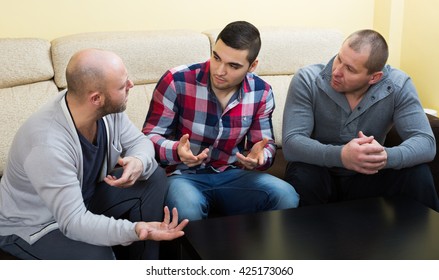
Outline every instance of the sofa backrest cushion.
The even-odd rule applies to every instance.
[[[154,87],[157,82],[168,69],[181,65],[205,61],[210,57],[210,42],[206,35],[198,32],[185,30],[165,30],[161,31],[105,32],[76,34],[59,38],[52,41],[52,55],[55,72],[55,82],[59,88],[66,88],[65,70],[71,56],[76,52],[85,48],[96,48],[109,50],[114,52],[122,58],[127,68],[129,76],[135,86],[131,89],[126,112],[135,125],[140,129],[143,125],[148,109]]]
[[[2,38],[0,41],[0,128],[1,135],[0,139],[0,176],[3,174],[9,149],[16,132],[23,122],[52,96],[56,94],[58,90],[53,81],[54,72],[51,59],[50,50],[50,42],[42,39],[32,38]]]
[[[300,68],[307,65],[318,63],[325,63],[333,56],[337,53],[343,40],[343,35],[340,31],[332,29],[310,28],[284,27],[263,27],[259,29],[262,43],[260,52],[258,57],[259,63],[255,71],[259,76],[292,75]],[[209,38],[213,46],[218,35],[221,30],[216,29],[214,30],[208,30],[204,32]]]
[[[53,78],[54,73],[50,53],[50,42],[42,39],[30,38],[0,38],[0,89],[49,80]]]
[[[208,59],[210,55],[210,47],[208,38],[199,32],[182,30],[166,30],[162,31],[149,31],[115,32],[85,33],[67,36],[56,39],[52,41],[52,56],[55,73],[55,82],[59,88],[66,88],[65,70],[70,57],[76,52],[85,48],[96,48],[109,50],[114,52],[122,58],[127,68],[130,78],[135,85],[152,83],[156,83],[161,76],[170,68],[183,64],[198,62]]]
[[[51,79],[50,81],[36,82],[36,83],[0,89],[0,130],[1,134],[0,149],[0,176],[2,175],[5,167],[8,153],[14,137],[17,131],[24,122],[27,119],[53,96],[57,94],[58,90],[54,83]]]

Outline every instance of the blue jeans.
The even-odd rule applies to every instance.
[[[198,220],[207,218],[212,209],[222,215],[230,215],[259,212],[260,211],[293,208],[297,207],[299,202],[299,196],[293,187],[288,183],[270,174],[239,169],[230,169],[220,173],[192,174],[173,175],[169,177],[169,191],[166,199],[166,203],[171,209],[175,207],[178,209],[180,221],[186,218],[190,220]]]

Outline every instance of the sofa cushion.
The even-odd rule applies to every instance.
[[[126,112],[128,116],[135,126],[141,130],[143,126],[149,107],[150,102],[152,98],[153,91],[156,84],[152,84],[140,85],[135,85],[129,92],[127,107]]]
[[[272,76],[263,76],[263,79],[271,85],[273,92],[275,100],[275,109],[272,116],[272,121],[275,141],[278,147],[280,148],[282,144],[282,133],[283,113],[287,96],[286,91],[287,91],[293,75],[274,75]]]
[[[310,64],[321,63],[325,63],[333,56],[337,53],[342,43],[344,36],[340,31],[331,29],[287,27],[282,28],[276,27],[262,27],[258,29],[260,30],[262,44],[258,59],[259,63],[255,71],[259,76],[286,75],[292,75],[300,68]],[[220,31],[219,29],[203,31],[209,38],[213,46]]]
[[[387,135],[385,141],[384,146],[389,147],[397,146],[403,141],[393,126]],[[437,192],[439,195],[439,156],[437,151],[434,160],[428,163],[431,169]],[[436,150],[439,146],[439,118],[433,115],[427,114],[428,119],[430,123],[436,142]]]
[[[70,57],[76,52],[85,48],[98,48],[112,51],[119,55],[123,60],[127,68],[130,79],[136,84],[141,84],[154,83],[170,68],[184,64],[199,62],[206,60],[210,57],[210,44],[207,36],[194,31],[176,30],[171,30],[167,31],[144,31],[122,32],[106,32],[77,34],[58,38],[52,41],[52,56],[55,72],[55,82],[59,88],[66,88],[65,70]]]
[[[11,39],[8,38],[4,39],[0,39],[0,89],[15,86],[49,80],[53,78],[54,73],[51,60],[50,51],[50,42],[42,39],[24,38],[17,38]]]

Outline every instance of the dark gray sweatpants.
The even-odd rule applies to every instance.
[[[122,258],[131,259],[158,259],[159,255],[159,242],[153,241],[139,241],[125,247],[120,246],[110,247],[92,245],[82,242],[73,240],[68,238],[58,230],[54,230],[47,234],[36,242],[31,245],[16,235],[6,236],[0,236],[0,248],[5,251],[21,259],[47,259],[54,260],[58,259],[65,260],[82,259],[89,260]],[[163,214],[164,200],[168,190],[167,178],[163,169],[159,167],[151,176],[147,181],[138,181],[131,187],[122,189],[110,186],[103,182],[98,184],[94,194],[88,206],[88,210],[96,214],[102,214],[116,219],[123,218],[133,221],[163,221]],[[120,170],[113,175],[117,176],[121,174]]]

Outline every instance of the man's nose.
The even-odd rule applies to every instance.
[[[343,68],[339,65],[335,67],[334,68],[332,74],[335,76],[340,76],[342,73],[342,69],[340,68]]]
[[[133,80],[128,80],[128,87],[129,89],[133,87],[134,85],[135,84],[131,81]]]
[[[225,64],[223,64],[221,63],[218,68],[218,74],[221,75],[225,75],[226,73],[226,68]]]

